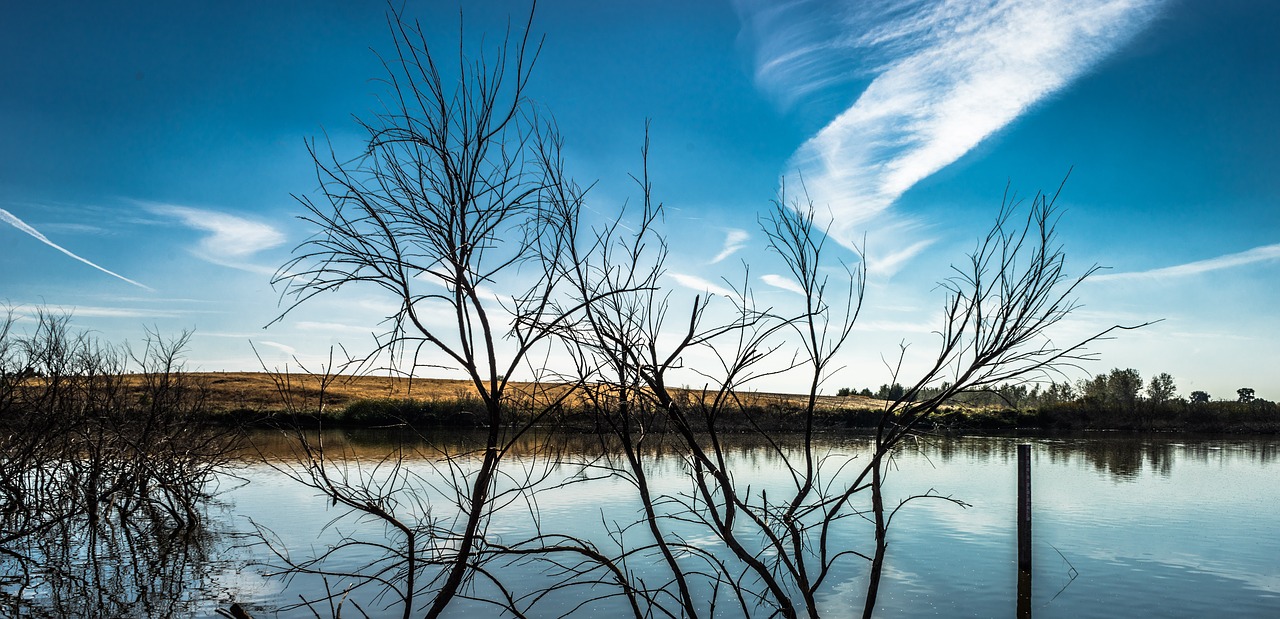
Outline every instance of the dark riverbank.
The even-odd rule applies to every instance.
[[[1274,402],[1256,401],[1247,403],[1222,401],[1198,403],[1175,402],[1128,411],[1107,410],[1078,401],[1026,410],[953,407],[935,413],[920,426],[923,430],[944,433],[1035,431],[1052,432],[1107,431],[1214,434],[1280,434],[1280,409]],[[278,410],[235,409],[212,413],[210,417],[221,422],[248,426],[277,425],[283,422],[346,428],[363,428],[395,426],[470,428],[485,425],[479,401],[470,396],[421,398],[359,398],[340,406],[328,406],[321,414],[318,408],[303,409],[302,414],[291,414]],[[804,408],[795,399],[771,396],[717,415],[715,425],[720,432],[744,432],[753,431],[788,432],[803,431],[805,424]],[[516,411],[512,417],[518,424],[537,418],[535,424],[583,432],[606,431],[611,419],[588,406],[560,405],[546,411],[529,408]],[[880,423],[886,401],[875,408],[864,403],[854,406],[834,406],[825,402],[816,412],[814,423],[819,431],[873,429]]]

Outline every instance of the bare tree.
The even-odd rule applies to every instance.
[[[0,323],[0,506],[0,601],[14,615],[117,616],[146,612],[153,616],[177,616],[191,613],[191,583],[209,576],[208,551],[212,538],[206,513],[216,478],[227,471],[236,440],[235,430],[208,425],[202,387],[183,371],[181,359],[189,332],[167,340],[150,330],[140,352],[96,340],[90,333],[72,331],[69,316],[36,310],[29,332],[19,333],[11,310]]]
[[[864,617],[872,616],[886,549],[886,532],[894,511],[884,505],[882,494],[885,458],[949,400],[959,394],[992,389],[999,384],[1046,378],[1094,357],[1088,350],[1089,345],[1119,330],[1134,329],[1148,325],[1112,326],[1082,339],[1058,346],[1050,337],[1052,328],[1077,308],[1076,288],[1099,268],[1094,266],[1073,277],[1067,274],[1065,254],[1055,232],[1059,214],[1055,205],[1062,186],[1053,194],[1036,194],[1019,223],[1018,212],[1021,200],[1007,194],[991,228],[961,266],[953,266],[953,276],[941,283],[948,296],[944,304],[936,358],[900,397],[888,404],[875,431],[875,446],[869,470],[876,541]],[[905,349],[893,371],[895,382],[901,370]],[[941,388],[929,389],[929,397],[919,397],[929,387],[941,383]]]
[[[532,13],[519,32],[509,28],[500,45],[476,60],[460,52],[453,66],[440,64],[419,26],[392,12],[388,19],[396,54],[383,61],[387,91],[383,110],[360,122],[368,137],[364,154],[349,162],[309,144],[320,185],[321,201],[299,196],[317,233],[297,249],[296,256],[279,270],[274,282],[282,285],[290,310],[324,292],[357,285],[379,288],[396,301],[398,309],[385,319],[390,328],[379,340],[372,360],[382,353],[407,362],[410,375],[426,366],[459,370],[468,378],[482,404],[486,438],[475,467],[453,468],[454,480],[465,485],[456,523],[433,523],[430,534],[448,539],[433,546],[457,548],[435,563],[446,571],[432,582],[428,617],[437,617],[476,573],[488,515],[493,509],[501,461],[509,446],[572,391],[562,388],[513,395],[508,387],[512,376],[523,370],[542,373],[535,355],[581,308],[581,303],[559,304],[571,264],[562,247],[578,221],[580,203],[552,199],[561,189],[560,142],[552,124],[543,119],[525,93],[541,42],[530,37]],[[321,468],[308,483],[410,535],[392,511],[361,507],[379,503],[357,486],[335,484],[309,446],[307,457]],[[412,600],[415,587],[411,575],[405,600]],[[355,365],[370,368],[368,359]]]
[[[1016,199],[1007,199],[990,231],[942,288],[947,292],[935,361],[881,413],[864,465],[855,468],[847,457],[822,451],[813,441],[817,394],[839,350],[849,338],[863,298],[864,261],[835,289],[822,274],[824,233],[815,225],[812,205],[779,203],[772,216],[763,221],[765,234],[802,292],[802,307],[793,315],[756,307],[744,285],[734,300],[731,320],[708,320],[708,300],[696,297],[676,338],[664,333],[673,298],[646,285],[590,305],[571,340],[580,357],[579,366],[608,387],[609,396],[593,402],[624,458],[612,471],[634,483],[645,511],[642,523],[668,570],[676,606],[663,612],[685,616],[709,615],[716,606],[715,592],[733,591],[745,615],[761,604],[779,617],[818,616],[817,597],[837,563],[856,556],[870,563],[863,616],[874,614],[887,548],[888,529],[895,514],[909,501],[931,499],[966,505],[963,501],[929,491],[887,504],[883,491],[890,459],[946,401],[957,395],[1051,374],[1088,358],[1087,345],[1123,327],[1114,327],[1061,347],[1049,340],[1049,330],[1075,309],[1074,290],[1094,269],[1073,277],[1066,275],[1065,257],[1053,231],[1057,218],[1053,196],[1037,195],[1019,225]],[[803,366],[810,370],[808,398],[800,414],[803,438],[798,449],[773,439],[770,426],[752,426],[789,474],[794,489],[783,496],[742,484],[720,434],[730,418],[752,422],[752,410],[742,402],[743,388],[758,376]],[[618,250],[577,278],[582,295],[601,295],[612,283],[657,282],[666,248],[644,225],[631,239],[621,243],[612,228],[599,233],[592,245],[613,245]],[[653,493],[647,483],[643,444],[667,440],[686,461],[689,492],[666,496]],[[668,525],[697,523],[724,543],[728,556],[708,557],[694,570],[674,559],[694,552]],[[722,361],[716,372],[704,366],[699,371],[708,386],[695,394],[672,389],[670,377],[684,356],[700,346]],[[867,550],[830,548],[834,529],[850,524],[849,516],[872,524],[873,537]],[[800,354],[772,368],[765,361],[791,342]],[[644,598],[663,607],[663,597],[650,590]],[[892,373],[900,380],[905,349]],[[641,181],[648,213],[648,179]]]
[[[827,280],[825,235],[812,204],[781,197],[762,225],[769,244],[801,291],[802,304],[792,311],[757,305],[746,274],[728,298],[679,298],[660,287],[668,247],[657,227],[664,209],[652,200],[646,140],[639,212],[587,230],[579,220],[588,193],[565,174],[558,136],[527,99],[526,88],[538,46],[527,34],[507,35],[492,56],[476,61],[460,53],[454,79],[446,78],[419,27],[394,14],[388,18],[397,53],[385,65],[386,109],[361,123],[369,138],[363,155],[347,162],[310,144],[323,198],[298,197],[317,232],[276,275],[292,309],[321,293],[355,285],[380,288],[398,303],[373,354],[408,360],[407,373],[443,366],[464,373],[484,406],[485,439],[475,452],[435,451],[431,476],[409,471],[401,450],[374,464],[380,475],[367,476],[306,433],[296,433],[300,465],[287,471],[357,517],[371,518],[402,541],[364,573],[326,573],[325,558],[368,541],[350,537],[319,557],[299,561],[280,554],[287,572],[350,577],[393,592],[406,617],[426,597],[426,617],[438,617],[455,599],[475,597],[477,581],[497,592],[485,601],[524,617],[553,592],[589,590],[588,600],[622,597],[633,616],[695,617],[720,613],[727,603],[744,615],[819,616],[818,599],[838,565],[860,559],[869,565],[864,617],[874,614],[893,516],[910,500],[962,501],[928,491],[888,504],[883,491],[889,462],[944,402],[958,394],[1047,375],[1087,357],[1086,346],[1120,326],[1060,347],[1048,339],[1050,329],[1075,309],[1074,291],[1093,269],[1071,278],[1056,236],[1054,198],[1037,194],[1023,220],[1016,199],[1006,199],[991,229],[942,287],[946,293],[935,360],[882,411],[864,459],[827,451],[816,443],[819,391],[853,332],[865,290],[865,262],[858,255],[837,282]],[[563,461],[549,450],[541,470],[509,466],[508,456],[533,425],[573,395],[586,402],[600,431],[602,458],[578,463],[579,480],[602,474],[619,477],[633,485],[641,510],[636,522],[608,522],[608,541],[543,528],[534,506],[540,489],[565,485],[551,473]],[[807,372],[807,398],[797,417],[804,437],[798,449],[775,439],[746,394],[754,380],[792,370]],[[790,483],[783,493],[744,483],[724,435],[729,428],[752,432],[782,464]],[[533,535],[503,542],[485,535],[492,513],[518,503],[529,508]],[[554,582],[527,592],[502,580],[500,560],[545,565]],[[659,492],[650,482],[650,470],[658,453],[676,454],[688,477],[680,492]],[[833,548],[833,531],[858,522],[869,524],[873,535],[866,548]],[[560,343],[575,367],[555,372],[534,357]],[[703,550],[679,530],[690,526],[724,544],[722,553]],[[509,380],[519,371],[533,371],[535,387],[517,395]],[[425,500],[426,489],[438,479],[454,498]],[[642,577],[633,566],[650,556],[661,577]],[[703,383],[697,390],[675,388],[691,372]],[[692,367],[685,362],[695,354],[715,361]],[[891,370],[900,381],[905,349]],[[448,361],[427,364],[427,351]]]

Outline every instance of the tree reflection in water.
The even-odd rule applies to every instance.
[[[1280,444],[1251,437],[1218,438],[1180,434],[1172,435],[1092,434],[1080,436],[1021,437],[1004,440],[998,437],[926,437],[917,444],[930,457],[946,463],[958,458],[998,459],[1011,465],[1016,458],[1016,444],[1030,440],[1036,444],[1036,453],[1048,458],[1050,463],[1067,465],[1081,460],[1115,481],[1135,481],[1145,472],[1166,478],[1171,477],[1173,465],[1179,460],[1191,460],[1202,463],[1240,457],[1264,466],[1275,461],[1280,454]]]
[[[181,354],[191,334],[165,339],[150,331],[141,350],[100,342],[88,333],[71,331],[68,317],[37,311],[35,327],[23,335],[13,330],[14,315],[0,316],[0,615],[39,617],[167,617],[192,615],[197,594],[218,564],[210,560],[218,538],[210,528],[208,514],[219,477],[227,472],[238,437],[232,431],[208,425],[203,386],[182,370]]]
[[[115,506],[93,520],[83,515],[57,523],[38,536],[28,538],[12,549],[26,558],[5,557],[0,564],[7,577],[0,606],[8,616],[105,618],[112,617],[183,617],[193,615],[226,560],[224,537],[207,527],[205,517],[178,530],[167,519],[143,512],[131,513]]]

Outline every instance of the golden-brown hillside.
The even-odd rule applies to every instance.
[[[343,408],[352,401],[363,399],[391,399],[452,400],[475,395],[468,381],[459,380],[424,378],[409,379],[380,376],[340,376],[333,379],[326,389],[325,407]],[[216,411],[243,409],[266,411],[284,409],[284,401],[272,374],[247,372],[206,372],[189,374],[192,378],[207,387],[210,407]],[[819,407],[825,409],[874,409],[884,406],[885,401],[861,396],[824,396],[819,398]],[[289,376],[289,388],[295,398],[304,398],[297,403],[310,407],[316,406],[319,392],[319,379],[303,375]],[[746,395],[758,403],[772,402],[792,406],[803,405],[803,398],[797,395],[766,393],[752,393]],[[516,389],[528,389],[528,384],[515,384]]]

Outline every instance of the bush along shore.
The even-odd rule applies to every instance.
[[[938,432],[964,432],[1034,430],[1071,432],[1089,430],[1253,434],[1272,434],[1280,432],[1280,408],[1274,402],[1260,401],[1248,403],[1219,401],[1166,407],[1134,414],[1092,408],[1083,403],[1066,403],[1028,410],[955,408],[941,413],[922,429]],[[408,399],[357,400],[339,413],[325,416],[322,421],[330,425],[360,427],[402,424],[416,426],[476,427],[482,424],[475,403],[466,401],[427,401]],[[803,409],[797,405],[777,404],[744,406],[738,416],[719,419],[719,430],[746,431],[757,428],[781,431],[800,431],[803,427]],[[883,408],[827,408],[819,412],[820,428],[830,431],[842,429],[874,429],[880,421]],[[598,429],[594,414],[588,407],[564,408],[545,418],[545,425],[581,431],[594,431]]]
[[[922,429],[942,433],[1026,431],[1072,432],[1089,430],[1251,434],[1280,433],[1280,406],[1267,400],[1191,402],[1179,399],[1156,403],[1140,400],[1125,409],[1094,400],[1082,399],[1027,408],[959,404],[941,409]],[[351,428],[397,426],[467,428],[483,427],[482,402],[461,389],[443,390],[435,383],[422,395],[400,392],[385,396],[352,396],[340,389],[329,392],[299,386],[289,398],[256,398],[257,406],[237,406],[235,402],[211,396],[211,420],[221,423],[250,426],[267,426],[285,423]],[[715,419],[718,431],[749,431],[761,429],[785,432],[803,429],[804,402],[797,396],[755,393],[741,396],[739,406]],[[509,404],[513,425],[531,424],[583,432],[601,431],[602,417],[590,399],[571,395],[552,405],[525,398],[513,398]],[[875,429],[890,401],[858,396],[822,398],[818,408],[816,427],[826,431]],[[684,396],[696,405],[699,394],[689,390]],[[637,418],[653,413],[642,408],[636,411]]]

